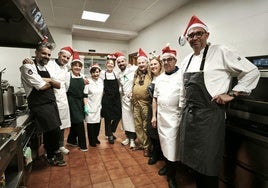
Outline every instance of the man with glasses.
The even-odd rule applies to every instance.
[[[225,107],[224,105],[240,95],[246,95],[250,94],[251,90],[255,88],[258,82],[259,74],[257,67],[244,58],[235,53],[224,46],[218,45],[210,45],[207,41],[210,34],[206,25],[194,15],[190,21],[184,33],[188,42],[193,50],[193,53],[189,54],[182,62],[181,67],[181,79],[183,86],[180,101],[183,108],[182,119],[180,129],[180,161],[194,171],[196,182],[198,188],[218,188],[218,176],[223,155],[225,131]],[[231,80],[234,75],[240,81],[229,91]]]
[[[153,96],[152,111],[152,118],[151,122],[153,127],[157,127],[158,131],[161,148],[164,156],[166,164],[163,168],[159,170],[158,175],[167,175],[167,177],[169,188],[177,188],[176,175],[176,171],[177,161],[179,161],[179,148],[177,147],[179,140],[179,134],[180,114],[181,110],[179,106],[179,96],[181,88],[180,77],[180,73],[179,69],[176,65],[177,59],[175,50],[171,50],[169,46],[166,46],[162,51],[161,59],[163,63],[164,69],[165,72],[158,76],[155,83],[155,88]]]

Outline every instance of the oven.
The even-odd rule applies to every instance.
[[[268,86],[268,56],[256,56],[247,58],[258,67],[261,76],[256,88],[252,92],[249,96],[238,97],[229,103],[226,110],[227,117],[226,122],[225,150],[222,163],[222,167],[220,173],[220,188],[233,188],[237,187],[250,188],[254,187],[263,188],[268,188],[268,165],[267,161],[268,151],[268,94],[267,90]],[[237,80],[233,78],[232,86],[236,84]]]

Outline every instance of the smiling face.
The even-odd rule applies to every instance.
[[[110,60],[107,60],[105,65],[107,73],[108,72],[112,72],[114,68],[115,64],[113,60],[109,59]]]
[[[147,70],[148,66],[148,61],[143,58],[139,59],[137,59],[137,61],[138,69],[143,72]]]
[[[171,55],[167,55],[163,57],[162,56],[162,61],[164,68],[165,72],[169,73],[175,70],[176,66],[176,64],[177,60],[172,56]]]
[[[35,51],[36,57],[37,64],[38,63],[42,66],[46,65],[50,59],[51,55],[51,50],[49,48],[45,47],[41,47],[41,48]]]
[[[209,33],[204,30],[203,28],[199,27],[195,27],[191,29],[190,29],[187,35],[187,39],[190,45],[194,51],[195,55],[199,55],[201,50],[204,49],[207,43],[207,40],[209,36]]]
[[[162,66],[160,62],[161,61],[159,61],[156,59],[152,59],[149,64],[151,72],[153,75],[154,76],[158,76],[161,72]]]
[[[76,62],[72,62],[71,67],[71,69],[73,73],[75,76],[79,76],[81,72],[82,67],[82,63],[78,61],[74,61]]]
[[[120,70],[123,71],[126,69],[127,65],[126,59],[125,58],[121,58],[117,60],[117,64]]]
[[[71,55],[70,53],[64,52],[59,52],[58,55],[58,61],[62,66],[68,63],[70,59]]]
[[[97,80],[99,77],[101,70],[99,68],[95,67],[93,67],[90,71],[92,79]]]

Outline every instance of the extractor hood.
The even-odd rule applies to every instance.
[[[35,1],[36,0],[0,0],[0,46],[12,47],[35,48],[38,43],[43,40],[44,36],[48,36],[48,41],[54,44],[54,41],[49,31],[47,26],[44,21],[44,19]]]

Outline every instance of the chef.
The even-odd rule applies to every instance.
[[[155,88],[153,97],[152,110],[152,126],[157,127],[159,136],[160,143],[163,154],[166,159],[166,166],[159,170],[159,175],[163,175],[166,174],[168,182],[169,188],[173,188],[177,187],[176,176],[176,162],[179,161],[179,149],[177,145],[179,141],[179,134],[180,114],[181,110],[179,106],[179,96],[181,88],[180,75],[179,69],[176,65],[177,60],[176,55],[176,51],[171,49],[168,45],[162,49],[162,53],[161,60],[163,64],[165,72],[158,76],[155,82]]]
[[[50,43],[47,42],[45,37],[45,40],[37,45],[35,52],[36,56],[33,63],[29,58],[25,59],[22,66],[20,67],[22,83],[26,92],[27,99],[29,108],[34,118],[38,133],[43,133],[43,139],[44,147],[47,153],[47,160],[49,164],[59,166],[65,166],[66,164],[60,151],[58,151],[59,147],[59,141],[60,127],[61,123],[56,102],[56,99],[52,88],[60,88],[60,83],[55,80],[55,76],[51,75],[46,69],[46,65],[50,59],[52,47]]]
[[[183,108],[180,136],[180,157],[181,161],[195,172],[196,183],[198,188],[218,188],[218,176],[223,155],[225,131],[225,104],[233,100],[240,95],[246,95],[250,94],[251,90],[255,88],[258,82],[259,74],[257,67],[244,58],[240,56],[226,47],[221,45],[210,45],[207,41],[210,34],[207,25],[202,22],[199,18],[193,15],[185,31],[184,35],[194,52],[190,54],[182,61],[181,68],[181,80],[183,84],[181,100],[181,104]],[[238,84],[229,90],[230,83],[233,76],[238,77]]]
[[[126,145],[130,144],[131,149],[136,147],[135,142],[134,142],[136,138],[135,127],[133,114],[131,102],[132,93],[133,81],[135,72],[137,68],[137,66],[132,66],[127,64],[126,58],[121,52],[117,52],[114,54],[116,57],[116,62],[118,66],[118,67],[121,71],[118,74],[119,83],[120,83],[121,92],[122,100],[121,98],[122,106],[122,119],[123,129],[125,130],[126,138],[122,143],[122,145]]]
[[[56,74],[57,79],[61,84],[61,85],[60,89],[54,89],[54,93],[56,97],[56,101],[58,106],[60,117],[62,124],[60,127],[61,131],[60,136],[60,141],[59,146],[60,146],[59,150],[64,154],[68,154],[69,150],[68,149],[64,147],[64,131],[65,129],[70,127],[71,126],[70,117],[69,107],[66,93],[65,80],[66,74],[67,74],[69,70],[67,66],[67,64],[69,61],[73,53],[73,49],[69,46],[68,46],[61,48],[61,49],[58,54],[58,58],[56,59],[50,60],[47,65],[47,68],[49,72],[54,74],[55,76]]]

